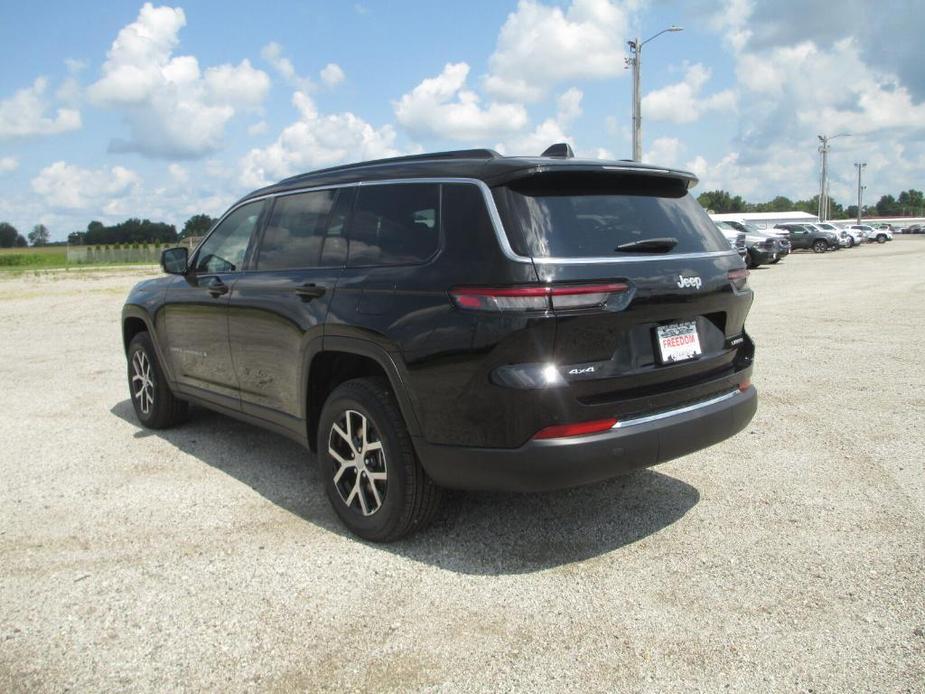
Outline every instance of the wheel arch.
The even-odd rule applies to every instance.
[[[419,435],[420,427],[413,403],[407,388],[403,362],[399,356],[370,341],[352,337],[325,337],[319,349],[311,350],[306,361],[303,389],[305,408],[305,424],[309,446],[312,451],[317,451],[317,430],[322,408],[327,397],[337,385],[353,378],[382,376],[387,380],[396,399],[410,435],[414,437]]]
[[[169,364],[164,354],[150,315],[144,308],[133,304],[127,304],[123,307],[121,327],[124,351],[127,352],[132,339],[140,332],[148,332],[155,350],[161,368],[170,383],[174,382]]]

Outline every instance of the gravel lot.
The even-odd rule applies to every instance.
[[[137,427],[127,395],[118,313],[127,290],[145,271],[0,277],[0,690],[553,690],[925,691],[925,278],[925,236],[817,256],[803,253],[751,274],[757,298],[747,325],[759,348],[754,380],[760,391],[759,413],[744,433],[712,449],[596,487],[542,495],[452,495],[433,528],[394,546],[374,546],[345,535],[329,507],[305,452],[287,440],[199,409],[180,429],[158,434]]]

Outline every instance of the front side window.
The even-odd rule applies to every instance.
[[[395,265],[423,263],[435,253],[439,245],[440,223],[439,205],[440,193],[439,184],[413,184],[361,185],[349,227],[349,265],[353,267],[362,266]]]
[[[338,191],[332,189],[282,196],[277,199],[262,237],[256,263],[257,270],[279,270],[320,267],[327,223]]]
[[[195,271],[199,273],[223,273],[241,271],[250,239],[256,228],[265,204],[264,200],[243,205],[235,210],[225,218],[203,244],[196,255]]]

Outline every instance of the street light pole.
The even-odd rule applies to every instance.
[[[638,37],[633,40],[627,42],[630,49],[630,57],[625,59],[626,67],[632,67],[633,77],[633,161],[641,161],[642,155],[642,130],[640,72],[642,47],[665,32],[678,32],[684,29],[673,25],[657,33],[644,41],[640,41]]]
[[[865,162],[855,162],[854,166],[857,168],[857,223],[859,226],[862,222],[862,193],[863,189],[862,184],[862,169],[868,164]]]
[[[839,137],[849,136],[849,134],[842,133],[833,136],[817,135],[818,139],[822,143],[818,149],[821,154],[821,165],[820,192],[818,204],[818,216],[820,221],[826,221],[829,209],[828,192],[828,172],[827,157],[829,150],[829,142]]]
[[[632,53],[631,64],[632,68],[633,88],[633,160],[637,161],[641,161],[642,153],[641,130],[641,106],[640,83],[641,45],[638,38],[630,43]]]

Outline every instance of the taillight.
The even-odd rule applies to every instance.
[[[747,279],[749,275],[749,271],[743,268],[729,271],[727,275],[728,280],[732,283],[734,287],[738,290],[744,289],[747,284]]]
[[[627,292],[629,286],[625,283],[608,283],[604,284],[537,286],[526,286],[499,288],[473,287],[458,287],[450,290],[450,295],[458,308],[468,310],[497,311],[532,311],[537,310],[590,308],[604,304],[611,294]]]
[[[569,437],[598,433],[612,429],[617,422],[617,418],[611,418],[600,420],[570,424],[553,425],[542,429],[533,436],[534,439],[545,439]]]

